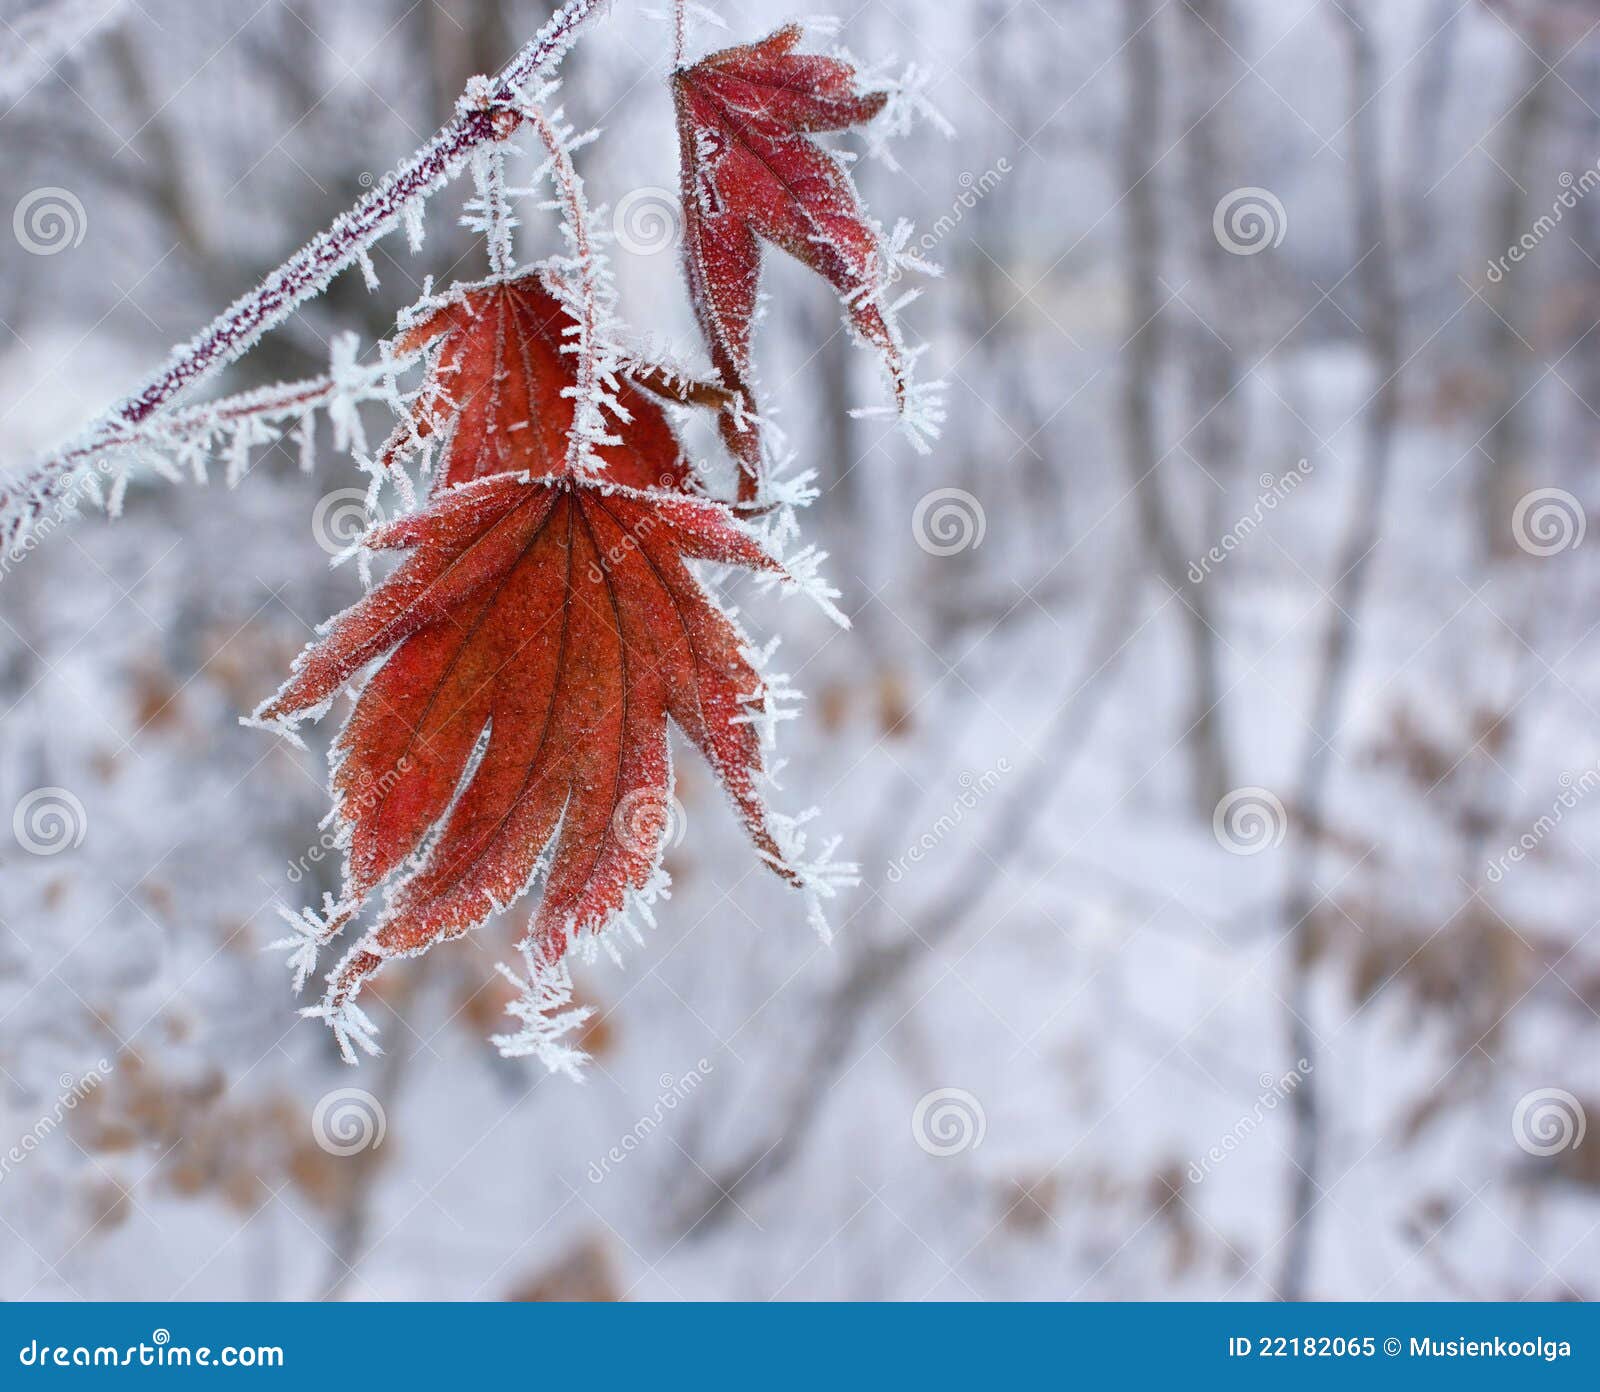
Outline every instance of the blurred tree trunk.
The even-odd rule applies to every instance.
[[[989,405],[1009,426],[1000,436],[1008,464],[997,480],[991,461],[983,461],[978,473],[992,494],[997,483],[1016,492],[1018,525],[1031,532],[1046,566],[1059,556],[1066,535],[1065,508],[1071,495],[1061,457],[1039,442],[1047,423],[1030,352],[1020,352],[993,330],[1004,321],[1020,288],[1014,278],[1025,261],[1018,245],[1027,241],[1004,198],[991,195],[981,198],[970,213],[971,244],[979,254],[950,269],[964,280],[976,287],[974,301],[980,316],[974,335],[994,393]],[[1058,21],[1047,17],[1041,25],[1037,11],[993,0],[980,11],[979,26],[984,39],[976,48],[979,88],[1003,106],[1007,128],[1044,136],[1059,97],[1047,90],[1041,112],[1038,89],[1013,80],[1006,63],[1017,41],[1049,43]],[[960,177],[973,181],[985,171],[967,168]]]
[[[406,7],[404,18],[416,26],[419,37],[418,50],[426,55],[429,125],[436,130],[449,119],[468,79],[477,74],[493,75],[513,54],[521,40],[513,35],[504,0],[432,0],[425,4]]]
[[[1518,326],[1528,327],[1527,302],[1534,284],[1533,267],[1527,262],[1513,265],[1498,283],[1491,282],[1484,295],[1493,311],[1489,324],[1490,380],[1494,385],[1487,408],[1491,426],[1482,447],[1486,457],[1480,467],[1478,501],[1481,542],[1486,555],[1498,559],[1516,554],[1511,522],[1515,502],[1526,486],[1523,396],[1530,390],[1534,352]],[[1532,192],[1536,182],[1532,172],[1556,80],[1548,75],[1552,54],[1540,45],[1527,49],[1514,81],[1518,96],[1506,118],[1504,145],[1496,161],[1505,182],[1490,221],[1494,241],[1489,258],[1496,261],[1530,229],[1546,200]]]
[[[138,51],[137,42],[128,27],[116,26],[109,30],[103,43],[130,107],[138,121],[137,138],[148,199],[171,227],[179,246],[210,279],[215,273],[215,258],[199,207],[190,184],[190,175],[168,115],[165,100],[153,90],[143,55]]]
[[[822,452],[819,485],[826,493],[830,522],[843,543],[830,548],[838,558],[837,582],[869,587],[875,577],[871,557],[872,530],[860,456],[860,442],[850,409],[857,404],[853,398],[853,346],[831,305],[817,296],[809,300],[805,331],[817,343],[816,362],[821,397],[818,407]],[[864,612],[861,621],[870,625],[878,621]]]
[[[830,556],[829,574],[842,591],[860,641],[858,661],[863,665],[863,693],[882,732],[894,731],[905,715],[906,629],[900,622],[886,621],[894,611],[873,596],[894,577],[884,569],[879,520],[869,486],[874,463],[864,456],[862,433],[849,411],[858,403],[854,395],[857,349],[834,311],[834,301],[817,295],[810,304],[820,307],[807,315],[806,334],[819,344],[816,365],[820,387],[818,409],[821,450],[819,483],[825,494]],[[933,567],[930,584],[944,580],[940,567]]]
[[[1456,0],[1436,0],[1423,21],[1422,39],[1416,57],[1417,75],[1406,119],[1408,133],[1406,182],[1415,192],[1406,221],[1406,265],[1413,282],[1425,283],[1433,272],[1443,277],[1445,269],[1433,253],[1434,215],[1433,189],[1437,178],[1438,155],[1444,115],[1458,51],[1459,19],[1465,8]]]
[[[1355,278],[1361,299],[1361,320],[1377,386],[1365,407],[1360,471],[1351,495],[1351,513],[1336,560],[1329,621],[1316,677],[1306,745],[1302,755],[1296,801],[1299,824],[1284,911],[1290,949],[1287,1001],[1291,1059],[1308,1061],[1302,1081],[1291,1096],[1292,1142],[1291,1210],[1278,1292],[1286,1301],[1306,1298],[1313,1246],[1315,1209],[1320,1196],[1322,1118],[1318,1039],[1311,1023],[1311,977],[1315,954],[1312,917],[1321,899],[1315,880],[1325,813],[1330,756],[1340,736],[1349,693],[1357,633],[1366,598],[1372,558],[1380,541],[1400,402],[1401,310],[1393,246],[1384,209],[1378,78],[1369,7],[1352,0],[1330,0],[1329,15],[1346,40],[1350,115],[1348,176],[1355,212]]]
[[[1236,360],[1243,326],[1240,308],[1246,299],[1239,291],[1238,262],[1211,231],[1214,209],[1236,184],[1226,168],[1226,153],[1235,143],[1226,139],[1222,107],[1230,90],[1227,56],[1239,48],[1230,0],[1188,0],[1178,11],[1182,15],[1187,98],[1183,150],[1188,217],[1194,249],[1194,277],[1185,288],[1185,298],[1202,322],[1187,360],[1190,413],[1194,421],[1187,449],[1205,475],[1207,536],[1219,537],[1228,524],[1224,512],[1243,439],[1240,381]]]
[[[1232,785],[1224,743],[1218,657],[1210,593],[1190,580],[1187,555],[1174,527],[1162,485],[1157,441],[1157,388],[1163,355],[1161,292],[1162,236],[1155,172],[1161,158],[1162,90],[1157,0],[1128,0],[1126,41],[1124,46],[1127,104],[1122,124],[1120,158],[1126,217],[1126,268],[1134,333],[1124,349],[1122,420],[1126,461],[1146,560],[1176,599],[1187,648],[1191,705],[1186,735],[1192,766],[1191,796],[1197,814],[1207,819]]]

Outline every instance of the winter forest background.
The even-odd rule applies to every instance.
[[[855,628],[744,586],[736,598],[811,699],[782,732],[789,800],[817,806],[863,871],[823,947],[791,893],[759,867],[704,766],[680,758],[671,901],[628,965],[581,968],[592,1063],[584,1087],[490,1049],[508,995],[496,975],[527,908],[384,978],[376,1014],[389,1052],[353,1072],[292,1008],[274,913],[336,888],[337,858],[320,850],[326,726],[303,752],[237,722],[274,688],[314,624],[361,593],[355,568],[327,564],[360,520],[363,478],[323,433],[310,474],[288,444],[257,449],[239,486],[136,482],[119,522],[92,512],[5,566],[0,600],[0,1150],[0,1294],[3,1298],[1591,1298],[1599,1289],[1600,1076],[1599,796],[1600,404],[1600,10],[1580,0],[854,0],[824,6],[854,54],[916,62],[954,135],[925,123],[857,176],[879,218],[909,217],[944,275],[907,314],[950,394],[945,438],[921,459],[887,421],[850,417],[884,390],[820,281],[773,257],[762,375],[784,387],[783,425],[826,491],[806,517]],[[548,0],[2,0],[0,20],[0,469],[58,444],[425,140],[473,73],[495,71],[550,14]],[[563,65],[569,116],[605,129],[579,166],[607,212],[626,313],[691,334],[678,272],[667,26],[632,0],[616,0]],[[483,248],[456,224],[467,183],[433,200],[423,251],[379,243],[375,292],[351,272],[267,339],[223,387],[320,373],[339,330],[381,340],[424,277],[482,276]],[[723,5],[731,36],[698,24],[695,51],[760,35],[795,12],[774,0]],[[525,256],[555,236],[548,218],[524,210]]]

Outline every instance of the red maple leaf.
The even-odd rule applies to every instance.
[[[793,52],[802,35],[793,23],[758,42],[722,50],[674,73],[673,85],[680,144],[685,257],[691,299],[717,371],[739,396],[745,411],[722,417],[723,439],[742,465],[741,497],[753,495],[761,450],[753,421],[755,405],[750,383],[752,329],[757,302],[761,238],[787,252],[823,276],[842,297],[855,334],[882,353],[902,407],[909,387],[907,357],[879,299],[887,273],[879,239],[840,160],[809,137],[814,132],[840,131],[872,120],[885,105],[886,94],[860,92],[855,68],[837,58]]]
[[[369,663],[388,656],[363,688],[333,750],[336,810],[349,847],[343,896],[317,937],[337,933],[381,884],[391,882],[384,914],[331,975],[322,1014],[335,1024],[348,1057],[348,1035],[364,1044],[365,1017],[347,1010],[363,981],[392,956],[410,955],[465,932],[519,896],[542,868],[545,889],[529,934],[538,960],[554,966],[577,934],[602,930],[655,885],[670,809],[669,717],[699,749],[729,794],[761,856],[797,884],[758,792],[764,762],[757,724],[769,695],[741,634],[684,563],[696,559],[783,575],[783,568],[719,503],[684,492],[688,467],[663,410],[629,379],[619,382],[620,442],[597,450],[597,473],[572,465],[574,358],[562,350],[569,314],[534,275],[464,290],[401,338],[401,351],[431,348],[429,375],[404,435],[445,438],[439,481],[430,505],[367,536],[368,548],[411,548],[390,577],[332,623],[258,718],[283,723],[319,710]],[[654,392],[695,401],[698,386],[664,369],[640,366],[636,377]]]

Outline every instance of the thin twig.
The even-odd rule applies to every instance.
[[[1213,588],[1195,583],[1161,468],[1166,457],[1157,444],[1161,376],[1168,345],[1160,287],[1164,253],[1164,218],[1157,180],[1161,157],[1162,103],[1161,37],[1156,0],[1130,0],[1126,7],[1125,61],[1127,66],[1129,105],[1124,118],[1121,160],[1127,222],[1126,271],[1135,331],[1127,343],[1121,399],[1124,454],[1143,548],[1158,579],[1180,603],[1173,609],[1186,639],[1190,701],[1185,728],[1191,759],[1191,796],[1197,815],[1206,820],[1233,785],[1227,748]]]

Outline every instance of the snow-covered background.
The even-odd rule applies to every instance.
[[[864,870],[824,948],[792,895],[757,863],[706,770],[682,756],[672,898],[626,966],[581,968],[593,1063],[582,1087],[492,1051],[507,995],[495,976],[527,909],[387,975],[374,1012],[389,1052],[350,1071],[289,995],[275,910],[335,889],[322,758],[240,725],[320,621],[360,593],[323,544],[364,479],[325,435],[309,476],[289,448],[258,450],[240,487],[136,483],[119,522],[92,512],[7,564],[0,588],[0,1286],[3,1298],[1588,1298],[1600,1291],[1600,641],[1600,484],[1600,27],[1579,0],[854,0],[825,6],[853,54],[919,64],[955,136],[924,124],[858,177],[879,218],[911,217],[945,275],[907,315],[951,393],[945,440],[920,459],[888,422],[848,416],[883,397],[875,365],[849,346],[825,285],[771,257],[762,379],[823,498],[806,516],[855,625],[838,633],[802,601],[735,594],[811,700],[782,733],[789,804],[815,805]],[[550,13],[542,0],[0,0],[0,467],[10,472],[64,440],[423,141],[473,73],[497,68]],[[605,133],[579,160],[593,198],[611,205],[624,315],[692,345],[676,259],[667,26],[632,0],[616,0],[564,66],[570,116]],[[454,224],[466,185],[433,202],[423,251],[380,243],[374,294],[352,273],[271,336],[225,387],[317,374],[341,329],[378,341],[423,281],[483,275],[483,248]],[[723,5],[734,38],[752,38],[794,13],[774,0]],[[522,254],[553,245],[553,230],[529,209]]]

